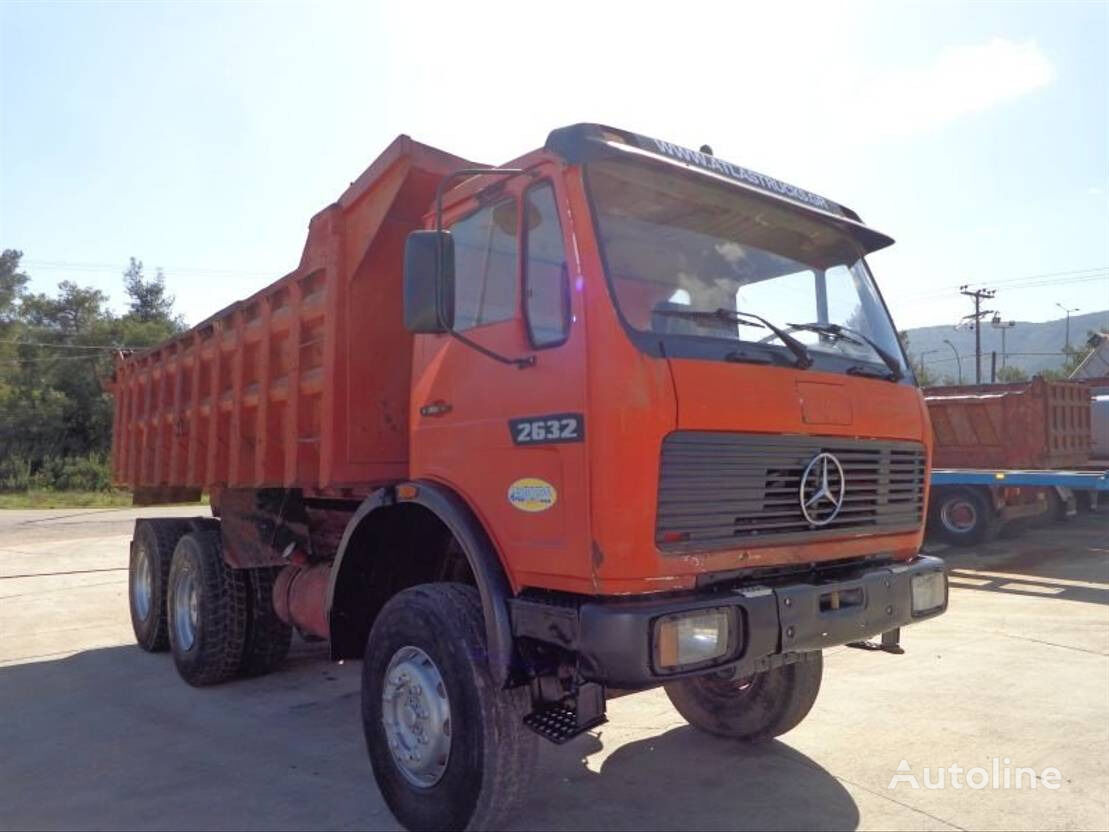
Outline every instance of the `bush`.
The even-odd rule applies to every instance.
[[[109,464],[106,455],[91,454],[86,456],[68,457],[46,457],[36,464],[30,460],[15,456],[0,459],[0,491],[25,491],[36,489],[59,491],[111,491],[111,481]]]
[[[31,486],[31,472],[32,466],[30,461],[20,456],[11,455],[0,458],[0,492],[13,491],[27,491]]]

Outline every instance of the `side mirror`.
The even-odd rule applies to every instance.
[[[455,260],[453,239],[449,231],[411,231],[406,241],[404,263],[404,319],[406,328],[412,333],[442,333],[452,330],[454,321],[454,273]]]

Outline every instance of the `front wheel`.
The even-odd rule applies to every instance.
[[[745,677],[716,673],[674,681],[664,685],[666,694],[678,712],[694,727],[715,735],[752,742],[766,741],[785,733],[798,725],[810,711],[817,697],[822,679],[822,654],[818,651],[803,654],[799,661]]]
[[[538,737],[522,724],[530,700],[526,687],[502,691],[489,674],[483,613],[477,590],[463,584],[425,584],[397,593],[378,615],[367,643],[362,680],[362,716],[368,752],[378,787],[396,818],[408,829],[495,829],[526,790],[535,765]]]

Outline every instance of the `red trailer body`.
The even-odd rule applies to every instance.
[[[1072,382],[1048,381],[1036,376],[1031,382],[998,385],[930,387],[924,391],[934,434],[934,466],[942,468],[1058,468],[1079,466],[1088,461],[1091,445],[1090,398],[1086,386]]]
[[[123,359],[116,368],[113,468],[115,482],[134,488],[137,502],[165,502],[169,496],[222,488],[294,487],[313,490],[350,488],[353,495],[408,475],[408,414],[413,335],[403,326],[401,281],[395,275],[408,233],[417,228],[444,174],[473,164],[400,135],[336,202],[313,216],[298,269],[250,297],[227,307],[182,335],[154,349]]]

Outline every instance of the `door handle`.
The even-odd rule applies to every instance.
[[[420,407],[419,412],[421,416],[430,417],[438,417],[448,414],[452,409],[452,405],[443,400],[437,400]]]

